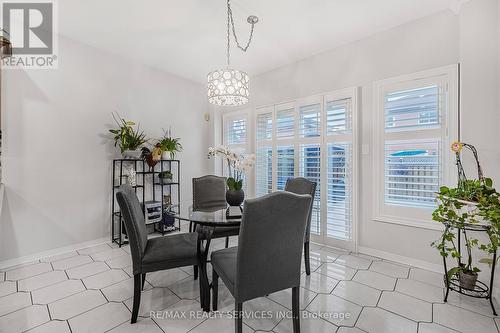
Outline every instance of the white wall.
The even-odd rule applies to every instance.
[[[379,222],[372,220],[372,140],[373,106],[372,85],[374,81],[395,76],[462,62],[462,93],[463,139],[478,146],[486,174],[496,178],[497,186],[500,182],[498,146],[499,138],[497,117],[499,112],[497,95],[499,95],[497,54],[498,46],[497,0],[473,0],[464,6],[458,16],[449,10],[404,25],[359,41],[252,78],[252,107],[298,98],[352,86],[361,86],[361,143],[370,147],[370,153],[361,156],[361,173],[359,235],[359,246],[411,258],[438,267],[442,259],[429,244],[440,236],[437,231]]]
[[[179,156],[182,162],[182,194],[185,199],[191,198],[191,177],[206,173],[208,166],[206,156],[209,125],[204,121],[203,114],[208,110],[203,86],[95,49],[62,37],[59,43],[59,70],[4,70],[2,91],[3,173],[6,192],[0,223],[0,261],[109,236],[110,230],[111,160],[120,153],[107,138],[107,129],[112,123],[111,112],[118,110],[123,117],[140,122],[142,128],[151,136],[160,137],[163,129],[171,125],[175,136],[180,137],[185,150]]]

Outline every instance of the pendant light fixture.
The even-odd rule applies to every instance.
[[[231,30],[237,47],[244,52],[246,52],[252,40],[255,25],[258,21],[257,17],[252,15],[247,18],[247,22],[251,25],[251,29],[249,39],[247,43],[244,47],[240,45],[236,34],[232,12],[230,4],[230,0],[227,0],[227,67],[213,71],[208,74],[208,101],[212,104],[223,106],[236,106],[246,104],[249,98],[249,76],[244,72],[230,67],[230,38]]]

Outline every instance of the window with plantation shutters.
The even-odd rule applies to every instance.
[[[240,116],[236,117],[228,117],[225,121],[225,127],[224,132],[225,140],[225,145],[229,146],[236,145],[245,145],[247,136],[246,116]]]
[[[375,83],[377,119],[375,147],[374,151],[376,163],[374,170],[375,192],[375,219],[390,222],[434,228],[431,219],[431,212],[436,207],[435,196],[440,186],[453,184],[453,157],[448,148],[457,137],[458,129],[458,75],[456,65],[385,80]]]
[[[349,88],[330,93],[303,98],[293,102],[278,104],[257,109],[255,115],[255,148],[256,156],[255,181],[255,195],[260,196],[278,190],[284,190],[288,178],[303,177],[317,184],[311,216],[311,236],[313,241],[350,250],[355,250],[355,214],[356,162],[356,138],[357,124],[356,109],[358,92],[357,88]]]

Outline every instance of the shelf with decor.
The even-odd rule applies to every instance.
[[[114,159],[112,163],[112,194],[111,217],[111,241],[121,246],[127,243],[126,233],[118,203],[116,201],[116,193],[122,184],[129,184],[134,190],[137,195],[143,209],[146,225],[152,227],[148,228],[150,232],[158,232],[163,235],[166,233],[180,230],[180,221],[176,227],[175,222],[167,212],[168,212],[180,203],[180,160],[159,159],[152,167],[144,159],[130,159],[123,158],[119,159]]]

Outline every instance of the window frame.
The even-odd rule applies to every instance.
[[[441,185],[452,185],[456,183],[456,176],[454,170],[454,156],[449,151],[450,144],[459,138],[459,101],[458,64],[443,67],[395,77],[374,82],[373,87],[373,108],[375,112],[373,126],[373,140],[374,144],[373,155],[374,166],[373,171],[373,221],[383,222],[434,230],[439,230],[443,227],[432,221],[432,208],[421,208],[389,205],[385,204],[385,141],[420,139],[439,139]],[[384,98],[386,93],[393,91],[419,87],[432,83],[444,86],[442,114],[438,115],[440,122],[439,127],[418,128],[397,130],[394,126],[387,132],[385,126],[385,111]]]

